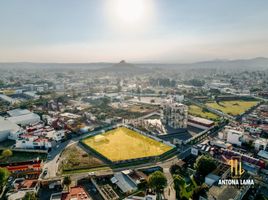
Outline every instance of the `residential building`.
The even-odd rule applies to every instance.
[[[175,102],[172,100],[168,100],[162,104],[161,116],[161,120],[164,126],[165,125],[166,125],[175,129],[180,128],[187,128],[188,111],[188,107],[186,105],[179,103]]]

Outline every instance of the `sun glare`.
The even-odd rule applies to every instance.
[[[110,0],[108,6],[109,11],[110,9],[110,18],[116,23],[122,26],[130,27],[144,24],[148,19],[150,15],[150,11],[151,7],[149,4],[150,4],[150,0]]]

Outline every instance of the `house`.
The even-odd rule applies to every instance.
[[[254,144],[255,150],[259,151],[262,150],[266,150],[267,149],[268,151],[268,140],[263,138],[259,138],[261,139],[256,139],[254,142]]]
[[[23,199],[28,192],[32,193],[37,194],[40,187],[39,181],[36,179],[30,179],[18,178],[17,180],[16,178],[12,184],[12,187],[8,192],[6,195],[8,200],[19,200]]]
[[[25,134],[26,135],[22,135],[21,138],[17,139],[16,141],[15,148],[24,149],[46,149],[46,150],[51,148],[52,146],[51,141],[49,139],[45,138],[43,138],[36,136],[29,135]]]
[[[50,200],[90,200],[91,198],[83,187],[79,186],[75,186],[77,187],[71,187],[69,191],[64,191],[59,193],[55,193],[51,195]]]

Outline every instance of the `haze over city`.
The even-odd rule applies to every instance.
[[[131,62],[165,62],[169,63],[202,61],[203,60],[251,58],[256,57],[268,57],[268,14],[267,10],[268,2],[264,0],[255,1],[245,0],[232,1],[232,0],[217,1],[207,0],[200,1],[154,0],[81,0],[77,1],[67,0],[54,1],[30,0],[24,1],[14,0],[12,1],[1,1],[0,12],[0,62],[7,62],[117,62],[123,58]]]

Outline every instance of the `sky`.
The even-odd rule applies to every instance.
[[[118,62],[123,59],[129,62],[164,62],[168,63],[185,62],[219,59],[234,59],[260,57],[268,57],[268,0],[262,0],[129,0],[0,0],[0,62],[113,62]]]

